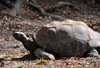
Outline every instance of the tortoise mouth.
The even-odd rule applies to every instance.
[[[18,34],[17,33],[13,33],[13,36],[18,36]]]
[[[17,33],[13,33],[14,38],[18,40],[19,40],[19,35]]]

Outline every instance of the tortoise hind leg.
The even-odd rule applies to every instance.
[[[84,54],[83,57],[100,57],[100,56],[97,50],[95,49],[93,49],[89,51]]]
[[[54,60],[55,60],[55,59],[54,55],[51,54],[47,52],[40,48],[39,48],[34,51],[34,55],[39,58],[49,59]]]

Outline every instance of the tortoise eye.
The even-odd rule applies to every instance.
[[[13,35],[17,36],[19,34],[16,33]]]

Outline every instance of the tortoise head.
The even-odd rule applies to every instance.
[[[13,35],[14,38],[19,41],[24,42],[28,40],[28,37],[22,32],[14,32]]]
[[[22,32],[14,32],[13,35],[15,39],[22,42],[25,48],[31,52],[32,55],[34,53],[34,49],[35,51],[37,49],[37,45],[35,41],[34,40],[32,41]]]

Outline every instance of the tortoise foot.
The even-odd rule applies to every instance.
[[[97,50],[95,49],[93,49],[87,53],[86,56],[87,57],[100,57],[100,56]]]
[[[40,48],[39,48],[34,51],[34,55],[39,58],[48,59],[55,60],[55,59],[54,55],[51,54],[47,52]]]

